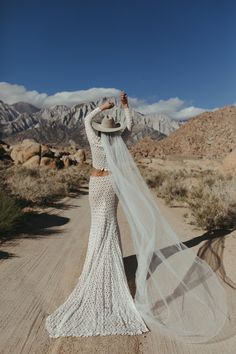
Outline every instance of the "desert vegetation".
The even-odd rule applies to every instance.
[[[211,169],[197,170],[184,167],[180,169],[169,168],[156,169],[140,163],[138,166],[149,187],[156,193],[157,197],[163,198],[169,206],[177,206],[187,208],[184,217],[188,223],[193,224],[206,230],[211,230],[225,228],[231,228],[236,226],[236,177],[230,174],[223,174],[217,170]],[[40,168],[13,164],[9,161],[0,161],[0,185],[1,189],[0,198],[0,231],[1,239],[4,239],[4,235],[15,230],[20,225],[26,221],[26,216],[28,211],[49,206],[53,206],[55,202],[66,196],[70,196],[74,193],[78,193],[81,183],[89,181],[90,164],[87,162],[58,169],[41,166]]]
[[[236,178],[231,175],[225,175],[210,169],[197,172],[195,171],[188,171],[185,169],[168,171],[151,169],[140,166],[140,170],[150,188],[154,190],[157,196],[164,199],[166,203],[170,206],[176,205],[186,207],[186,212],[184,215],[187,221],[206,230],[211,230],[225,228],[232,228],[236,226]]]
[[[15,165],[5,161],[0,161],[0,239],[4,240],[7,235],[16,231],[18,227],[27,221],[27,213],[32,212],[38,207],[42,208],[53,205],[57,201],[63,197],[72,195],[72,193],[78,193],[81,183],[88,181],[90,166],[87,162],[79,165],[72,165],[66,168],[58,169],[51,169],[47,167],[33,168],[20,165]]]
[[[19,226],[25,222],[25,216],[20,205],[14,197],[15,196],[10,196],[5,192],[2,190],[0,190],[0,236],[1,234],[0,240],[4,240],[10,232],[12,232],[16,231]]]

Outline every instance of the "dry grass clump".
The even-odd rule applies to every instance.
[[[10,233],[15,231],[18,227],[20,225],[24,222],[24,214],[20,205],[15,196],[11,194],[10,190],[7,188],[6,181],[6,177],[8,172],[8,168],[12,165],[6,161],[0,161],[0,241],[2,242]]]
[[[2,241],[6,239],[10,234],[14,234],[18,227],[27,221],[27,214],[24,210],[24,206],[39,206],[41,207],[51,205],[57,200],[68,195],[72,192],[78,192],[82,182],[88,182],[89,178],[90,165],[85,163],[77,166],[73,165],[67,168],[61,169],[50,169],[46,167],[35,168],[31,168],[20,165],[7,164],[0,160],[0,240]]]
[[[183,201],[187,194],[187,187],[185,181],[189,175],[186,170],[172,171],[163,171],[157,170],[145,169],[141,167],[140,171],[149,187],[154,188],[156,191],[157,195],[165,200],[167,204],[171,204],[171,202],[176,201]]]
[[[23,221],[24,223],[24,213],[23,213],[21,208],[16,199],[2,190],[0,190],[0,240],[3,240],[7,234],[16,230],[18,226],[22,224]]]
[[[199,183],[197,186],[193,186],[188,192],[186,200],[187,203],[191,212],[191,215],[194,219],[194,223],[204,229],[209,230],[228,228],[232,228],[236,226],[236,182],[235,178],[228,178],[218,174],[208,176],[203,176],[199,178]]]
[[[90,166],[86,164],[79,166],[72,166],[62,169],[50,169],[46,167],[32,168],[21,166],[13,166],[8,170],[6,178],[6,183],[11,192],[19,198],[27,202],[39,205],[50,205],[53,201],[66,196],[73,192],[78,192],[81,183],[88,180]]]
[[[0,189],[3,189],[3,187],[7,178],[8,174],[8,172],[13,165],[10,161],[4,160],[0,160]]]
[[[204,229],[209,230],[224,228],[231,228],[236,226],[236,179],[229,175],[226,176],[214,170],[197,171],[187,172],[186,170],[174,171],[158,171],[141,168],[140,170],[148,185],[156,191],[158,197],[164,198],[167,204],[171,205],[177,202],[188,208],[189,212],[185,213],[185,217],[191,218],[191,223],[196,225]]]

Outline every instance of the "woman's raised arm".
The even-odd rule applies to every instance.
[[[123,131],[122,133],[122,137],[124,141],[127,141],[131,134],[132,129],[133,125],[133,119],[131,116],[128,104],[128,99],[127,95],[123,90],[120,94],[120,100],[122,105],[124,109],[126,121],[126,127]]]
[[[97,107],[85,116],[84,120],[85,124],[85,129],[88,139],[89,143],[96,143],[99,141],[99,137],[98,136],[95,132],[93,127],[92,126],[92,119],[99,114],[103,110],[112,108],[114,105],[114,103],[105,101],[106,102]]]
[[[124,109],[126,120],[126,126],[122,133],[122,137],[125,142],[126,142],[131,135],[134,122],[133,123],[133,119],[130,112],[129,107],[124,107]]]
[[[97,143],[98,139],[98,137],[95,132],[91,124],[92,123],[92,119],[99,114],[102,110],[101,106],[99,106],[97,107],[86,115],[84,119],[85,129],[89,143]]]

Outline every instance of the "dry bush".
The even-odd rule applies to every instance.
[[[169,204],[173,201],[181,201],[186,196],[187,192],[187,188],[185,183],[185,179],[189,176],[185,170],[169,171],[165,171],[146,169],[141,170],[142,175],[145,179],[148,186],[155,189],[158,196],[165,199],[166,203]]]
[[[88,180],[90,167],[85,164],[76,166],[73,165],[67,168],[61,169],[49,169],[48,167],[32,168],[21,166],[14,166],[8,171],[7,184],[13,194],[22,200],[40,205],[46,205],[50,204],[57,199],[67,196],[71,191],[79,191],[80,183]]]
[[[148,172],[150,173],[145,176],[144,174],[144,176],[149,187],[153,188],[157,188],[157,189],[162,186],[162,185],[166,179],[167,177],[168,179],[168,174],[165,172],[161,171],[157,171],[154,173],[150,171]]]
[[[205,175],[200,177],[198,185],[191,188],[188,192],[186,202],[190,208],[191,214],[194,219],[193,223],[202,228],[208,230],[227,228],[231,228],[236,226],[236,179],[229,177],[225,177],[221,174],[213,173],[210,175]]]
[[[158,188],[168,176],[168,173],[165,171],[157,170],[144,166],[146,165],[138,164],[138,167],[141,174],[150,188]]]
[[[13,165],[11,162],[12,161],[4,160],[0,160],[0,188],[2,188],[2,187],[5,183],[6,179],[8,175],[8,171],[10,170]]]
[[[52,176],[48,176],[47,173],[42,173],[42,171],[36,170],[32,170],[28,168],[24,167],[18,167],[15,172],[12,176],[8,178],[7,182],[13,194],[15,194],[17,197],[26,201],[41,205],[50,203],[58,197],[63,197],[66,193],[65,185],[59,183]]]
[[[236,179],[229,175],[224,175],[216,171],[209,169],[198,172],[194,170],[189,172],[185,170],[173,171],[161,171],[153,170],[141,167],[141,172],[147,183],[150,187],[154,189],[158,196],[164,199],[168,205],[178,202],[189,208],[190,213],[185,213],[184,218],[191,216],[191,223],[196,225],[204,229],[209,230],[223,228],[231,228],[236,226]]]
[[[14,232],[21,223],[24,222],[24,214],[21,209],[20,205],[18,205],[17,201],[13,196],[9,195],[5,192],[2,190],[0,190],[0,237],[1,241],[4,239],[6,235],[12,232]]]
[[[14,233],[19,226],[26,222],[27,215],[23,212],[23,207],[30,204],[44,206],[51,205],[57,199],[69,195],[70,192],[78,192],[82,182],[88,181],[89,177],[90,165],[86,164],[87,163],[58,170],[45,167],[35,168],[31,168],[20,165],[14,165],[0,161],[0,238],[2,242],[8,235]]]

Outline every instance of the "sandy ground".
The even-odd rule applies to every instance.
[[[218,237],[210,240],[208,234],[185,223],[183,218],[184,208],[168,208],[163,201],[157,198],[158,205],[178,234],[182,241],[191,240],[194,251],[198,252],[199,248],[208,250],[205,255],[211,263],[213,253],[220,262],[218,270],[224,277],[223,283],[227,291],[231,317],[230,322],[226,324],[220,336],[216,337],[211,343],[190,345],[181,343],[150,332],[136,336],[121,336],[121,335],[86,337],[49,338],[44,326],[46,316],[63,303],[73,289],[82,270],[87,248],[90,222],[90,211],[88,199],[88,186],[85,185],[80,196],[63,199],[56,209],[49,208],[34,219],[25,234],[21,235],[18,239],[6,244],[1,250],[0,271],[1,292],[0,299],[1,320],[0,343],[0,353],[6,354],[35,353],[45,354],[49,353],[124,354],[173,354],[177,353],[186,354],[218,354],[232,354],[236,352],[236,291],[232,286],[232,281],[236,282],[236,232],[222,234]],[[122,238],[122,243],[124,251],[124,262],[128,278],[131,266],[130,260],[133,253],[128,223],[119,204],[118,211],[118,217]]]

